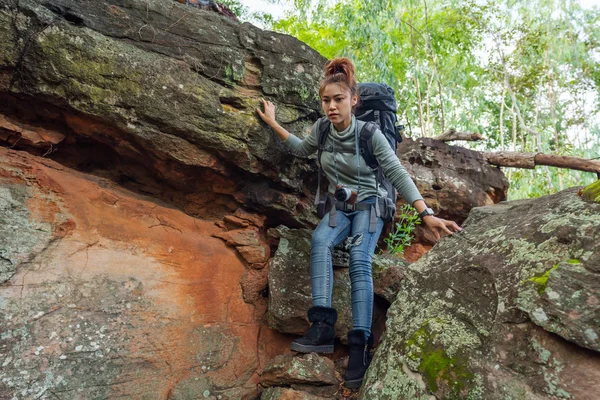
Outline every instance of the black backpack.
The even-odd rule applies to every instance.
[[[377,182],[384,187],[388,194],[385,199],[380,199],[381,217],[387,222],[393,221],[396,210],[397,193],[390,181],[386,178],[373,153],[372,136],[380,128],[395,154],[398,145],[402,140],[401,132],[404,126],[397,126],[396,112],[397,104],[393,89],[386,84],[376,83],[360,83],[358,87],[359,101],[354,113],[357,119],[366,122],[359,134],[359,146],[360,152],[367,164],[377,175]],[[328,211],[329,205],[326,201],[319,200],[320,183],[322,171],[320,160],[324,149],[327,136],[330,132],[331,122],[324,116],[318,122],[318,131],[317,135],[318,151],[319,179],[316,201],[320,218]]]

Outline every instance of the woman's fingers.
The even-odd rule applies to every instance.
[[[256,109],[257,113],[263,121],[269,125],[273,125],[272,124],[275,120],[275,106],[269,101],[268,101],[263,98],[262,98],[258,101],[261,101],[263,105],[264,110],[261,110],[260,106]]]
[[[450,229],[447,228],[445,224],[441,224],[440,227],[443,231],[450,235],[454,234],[453,233]]]
[[[274,114],[274,110],[275,108],[273,103],[262,98],[260,100],[262,101],[264,109],[264,114],[262,115],[269,115]]]
[[[448,225],[456,231],[462,231],[462,229],[456,222],[452,221],[448,221],[449,223]]]
[[[442,231],[449,235],[451,235],[456,232],[462,231],[462,228],[453,221],[451,221],[435,217],[433,217],[426,222],[426,224],[434,235],[436,241],[440,240],[440,232]]]

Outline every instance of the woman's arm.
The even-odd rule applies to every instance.
[[[317,124],[314,124],[312,128],[309,136],[302,140],[289,132],[278,123],[275,119],[275,107],[272,102],[261,99],[264,107],[264,112],[259,109],[256,110],[258,114],[264,122],[268,124],[272,128],[283,143],[287,147],[297,156],[304,157],[313,153],[318,149],[316,137]]]
[[[427,206],[414,183],[387,141],[382,132],[378,130],[373,136],[373,148],[374,154],[387,177],[397,190],[401,197],[415,208],[419,214],[425,210]],[[433,233],[436,240],[440,239],[440,233],[452,234],[454,232],[463,230],[455,222],[439,218],[429,215],[422,218],[424,223]]]

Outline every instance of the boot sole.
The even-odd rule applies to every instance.
[[[360,388],[364,379],[365,378],[358,378],[360,379],[349,380],[345,380],[344,382],[344,386],[349,389],[356,389]]]
[[[290,347],[292,351],[304,353],[311,353],[330,354],[334,352],[334,345],[326,345],[316,346],[304,345],[297,343],[293,342]]]

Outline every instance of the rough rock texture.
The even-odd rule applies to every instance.
[[[278,122],[302,137],[320,114],[317,89],[325,59],[294,38],[230,21],[220,15],[166,0],[18,0],[0,0],[0,144],[13,150],[0,149],[0,303],[2,323],[0,335],[0,396],[85,398],[162,396],[180,399],[202,397],[240,398],[253,395],[258,375],[273,356],[285,354],[293,337],[268,328],[264,323],[268,296],[277,298],[285,288],[268,282],[268,259],[285,245],[269,241],[265,230],[283,224],[293,228],[312,228],[318,222],[312,204],[317,175],[314,160],[299,160],[291,156],[254,113],[262,96],[276,103]],[[508,186],[500,170],[489,166],[474,152],[424,140],[402,144],[405,165],[434,208],[460,221],[472,206],[503,200]],[[381,333],[384,311],[395,296],[405,267],[397,264],[381,269],[376,266],[378,295],[375,323]],[[294,309],[281,331],[300,333],[306,329],[307,283],[302,283]],[[350,326],[349,281],[340,276],[341,332],[343,340]],[[308,268],[307,257],[294,268]],[[427,247],[420,246],[415,258]]]
[[[316,221],[302,184],[307,174],[314,175],[314,167],[292,159],[254,114],[260,97],[271,98],[278,104],[278,121],[293,131],[304,132],[318,116],[316,90],[325,60],[316,52],[290,36],[263,31],[249,24],[236,24],[214,13],[163,0],[59,1],[47,2],[28,0],[16,2],[1,0],[0,5],[0,111],[13,121],[39,127],[52,128],[66,137],[57,147],[50,142],[40,152],[75,167],[102,171],[139,189],[159,195],[199,215],[215,205],[208,202],[244,204],[296,224],[309,225]],[[12,130],[1,135],[18,148],[28,148],[19,130]],[[184,193],[185,198],[173,199],[168,190]]]
[[[262,394],[260,399],[263,400],[317,400],[330,399],[330,396],[324,397],[315,395],[302,391],[295,390],[290,388],[280,387],[268,387]]]
[[[118,397],[192,399],[204,393],[223,398],[238,399],[255,392],[258,379],[256,372],[271,358],[289,346],[289,340],[259,324],[257,320],[264,311],[244,302],[241,283],[247,269],[236,253],[220,239],[210,236],[222,232],[213,222],[196,219],[149,198],[119,188],[108,180],[75,172],[48,160],[0,148],[0,259],[2,284],[0,291],[0,398],[114,398]]]
[[[262,373],[260,383],[265,386],[283,386],[293,384],[314,384],[319,386],[328,385],[338,385],[334,364],[329,358],[321,357],[314,353],[311,353],[300,356],[284,355],[276,357],[268,364]]]
[[[408,267],[397,298],[388,311],[387,331],[363,386],[362,397],[366,399],[428,399],[432,393],[439,399],[526,399],[547,398],[596,399],[600,389],[600,331],[600,204],[583,201],[575,188],[538,199],[505,203],[473,209],[463,232],[444,239],[422,258]]]
[[[506,193],[508,189],[508,183],[504,175],[499,168],[488,165],[480,153],[458,146],[450,146],[442,142],[427,138],[423,138],[415,141],[410,139],[403,141],[398,148],[398,154],[403,164],[409,172],[427,203],[431,207],[442,217],[451,219],[462,223],[467,217],[472,208],[484,205],[491,205],[506,200]]]
[[[44,154],[71,167],[101,174],[128,187],[154,195],[196,216],[217,215],[244,206],[295,227],[311,227],[317,222],[311,202],[316,186],[316,164],[292,158],[254,113],[262,96],[274,101],[277,106],[277,119],[287,128],[302,137],[320,113],[316,90],[325,60],[318,53],[289,36],[263,31],[248,24],[237,24],[217,14],[163,0],[68,1],[0,0],[0,112],[9,123],[0,124],[0,140],[40,155]],[[433,141],[405,141],[399,151],[422,192],[443,215],[464,220],[470,207],[504,199],[508,185],[499,169],[487,165],[475,152]],[[29,134],[42,130],[52,131],[54,135]]]
[[[301,355],[283,355],[275,357],[265,368],[261,374],[260,385],[268,388],[261,395],[261,399],[312,399],[335,398],[341,383],[341,376],[336,370],[332,360],[313,353]]]

